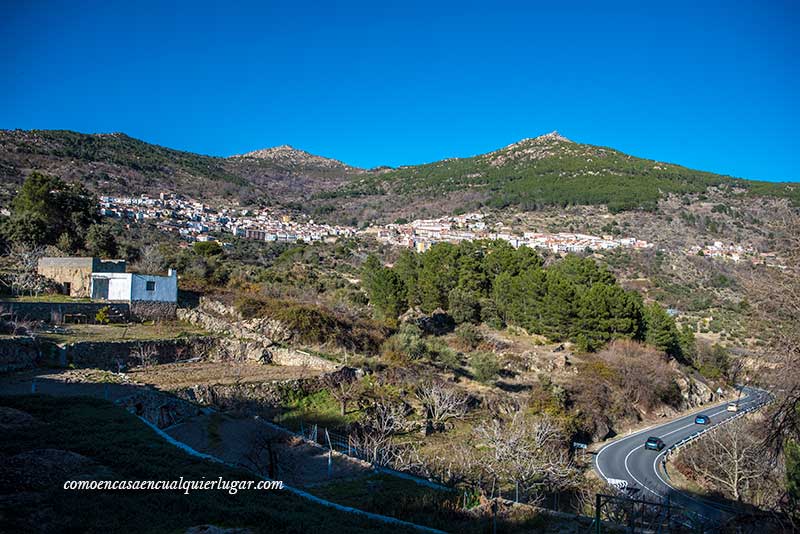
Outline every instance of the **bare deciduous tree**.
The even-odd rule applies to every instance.
[[[651,410],[661,402],[663,392],[667,391],[675,376],[675,371],[669,366],[667,356],[653,347],[630,340],[621,339],[612,341],[605,349],[598,353],[598,357],[612,369],[622,389],[633,404],[646,410]]]
[[[761,441],[749,430],[744,422],[736,421],[721,426],[701,438],[683,454],[683,460],[693,471],[713,487],[728,496],[739,501],[748,496],[755,481],[763,478],[774,467],[771,462],[765,460],[761,447]]]
[[[392,441],[394,435],[404,431],[406,427],[406,411],[404,405],[389,400],[377,399],[367,410],[364,419],[356,432],[351,435],[352,444],[357,448],[359,455],[366,460],[379,465],[390,465],[396,455]]]
[[[38,261],[44,254],[44,248],[22,243],[14,243],[7,251],[7,257],[13,269],[10,274],[11,288],[13,294],[28,294],[37,296],[43,292],[47,287],[47,281],[37,273]]]
[[[250,441],[248,449],[240,463],[244,467],[260,475],[275,480],[280,476],[287,474],[283,472],[285,466],[280,465],[278,450],[280,445],[285,443],[286,439],[281,436],[275,435],[266,429],[260,429],[255,432]]]
[[[486,468],[500,481],[509,481],[517,483],[524,492],[532,493],[533,501],[540,497],[534,488],[541,487],[556,491],[568,486],[575,478],[577,473],[569,458],[565,439],[557,425],[547,416],[529,417],[518,411],[511,419],[504,421],[495,419],[476,428],[476,434],[488,452],[485,461]]]
[[[340,406],[340,415],[345,416],[347,412],[347,407],[349,403],[357,399],[360,393],[360,385],[354,374],[350,375],[345,375],[341,373],[330,374],[325,377],[324,382],[327,389],[331,396],[339,402]]]
[[[137,271],[143,274],[160,274],[164,263],[164,258],[157,245],[148,245],[142,248],[139,259],[136,263],[135,267]]]
[[[157,362],[158,351],[154,345],[145,343],[139,343],[131,350],[130,355],[131,359],[139,366],[145,368],[149,367]]]
[[[426,425],[425,430],[426,435],[435,431],[443,431],[451,420],[463,418],[467,411],[467,396],[453,387],[448,386],[439,380],[428,380],[419,385],[415,390],[415,396],[420,401],[425,412]]]

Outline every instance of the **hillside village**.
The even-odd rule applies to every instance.
[[[399,247],[411,248],[423,253],[436,243],[443,242],[455,243],[487,239],[504,241],[516,248],[522,246],[548,250],[555,253],[569,253],[608,250],[621,247],[636,249],[652,248],[652,244],[631,237],[597,236],[573,233],[559,233],[553,234],[516,231],[501,224],[489,228],[483,220],[485,216],[479,212],[427,220],[416,220],[406,224],[371,225],[361,230],[351,227],[330,225],[309,220],[297,221],[272,209],[215,208],[206,203],[186,199],[180,195],[161,193],[157,199],[142,195],[138,197],[100,197],[100,214],[106,217],[129,219],[140,222],[152,222],[161,230],[177,233],[188,241],[207,241],[213,239],[210,234],[225,234],[267,242],[308,242],[325,241],[334,242],[339,238],[360,235],[374,237],[380,242]]]
[[[488,240],[502,240],[516,247],[525,246],[558,254],[610,251],[625,248],[640,250],[653,248],[653,243],[633,237],[607,235],[597,236],[571,232],[548,233],[523,231],[500,223],[487,224],[483,213],[472,213],[382,225],[370,225],[363,229],[317,222],[304,215],[298,220],[275,208],[261,208],[221,207],[187,198],[182,195],[163,192],[156,198],[145,195],[133,197],[100,196],[100,210],[101,216],[152,223],[160,230],[179,234],[183,240],[204,242],[225,234],[264,242],[330,242],[359,235],[372,237],[387,245],[412,249],[422,253],[436,243],[445,242],[456,244],[463,241]],[[689,247],[684,253],[740,262],[761,263],[778,266],[776,255],[770,252],[759,252],[750,246],[716,241],[710,245]]]

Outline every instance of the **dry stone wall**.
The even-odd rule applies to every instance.
[[[291,340],[293,334],[282,322],[265,318],[259,318],[246,320],[233,308],[215,300],[201,297],[199,307],[190,309],[180,307],[177,311],[178,319],[191,323],[221,336],[220,343],[224,351],[231,355],[255,361],[291,366],[305,366],[317,370],[333,371],[341,367],[337,363],[306,352],[286,347],[285,344]]]
[[[6,373],[34,368],[38,366],[43,358],[43,351],[36,339],[26,336],[16,336],[12,337],[0,337],[0,373]]]
[[[203,412],[201,408],[187,401],[154,390],[143,390],[130,396],[119,399],[114,404],[122,406],[132,413],[145,418],[148,421],[163,429],[178,423],[188,418],[196,416]]]
[[[217,350],[217,339],[210,337],[198,336],[183,338],[147,341],[91,342],[80,342],[68,344],[61,348],[63,353],[61,357],[62,362],[80,367],[90,367],[117,371],[120,366],[127,368],[133,365],[164,363],[168,363],[195,358],[205,359],[213,357]],[[142,358],[147,358],[146,362],[142,362]]]
[[[40,321],[52,324],[61,324],[65,322],[83,322],[94,323],[97,312],[108,305],[113,315],[127,322],[131,316],[130,306],[126,303],[64,302],[60,303],[50,302],[0,302],[0,313],[18,320],[29,321]]]
[[[172,390],[169,392],[180,398],[190,402],[213,407],[223,410],[234,410],[253,413],[259,413],[267,409],[283,406],[294,397],[309,395],[327,388],[330,384],[339,381],[352,381],[357,375],[357,370],[350,368],[344,367],[336,371],[319,376],[297,379],[263,382],[249,382],[238,384],[197,384],[190,387]]]

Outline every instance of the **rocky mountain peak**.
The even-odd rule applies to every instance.
[[[303,150],[295,148],[290,145],[283,145],[261,149],[242,154],[231,156],[231,158],[251,158],[268,161],[286,166],[299,167],[336,168],[349,169],[349,166],[337,160],[312,154]]]
[[[535,138],[536,141],[549,141],[568,142],[572,143],[571,140],[558,133],[559,132],[555,130],[551,132],[540,136]]]
[[[533,138],[526,138],[486,155],[490,163],[494,166],[501,166],[514,161],[522,162],[542,159],[554,156],[558,150],[557,143],[561,143],[565,142],[578,146],[573,142],[556,131],[555,131]]]

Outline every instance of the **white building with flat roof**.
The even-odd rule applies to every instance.
[[[132,273],[92,273],[91,282],[91,299],[96,300],[120,301],[129,302],[140,301],[177,303],[177,275],[175,270],[170,269],[167,276],[151,275]]]

